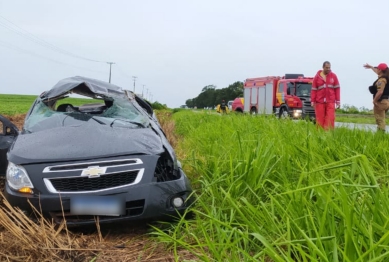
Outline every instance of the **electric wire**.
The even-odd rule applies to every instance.
[[[102,61],[83,57],[67,51],[52,44],[38,37],[26,30],[22,28],[6,18],[0,15],[0,26],[1,26],[35,43],[52,50],[53,51],[76,58],[92,62],[104,63],[108,63],[106,61]]]
[[[0,40],[0,46],[2,46],[9,49],[15,50],[15,51],[27,54],[41,58],[55,63],[64,65],[76,68],[93,72],[105,74],[106,73],[101,71],[89,69],[77,66],[76,66],[66,63],[50,58],[46,57],[28,50],[23,49],[19,47],[13,45],[2,40]]]

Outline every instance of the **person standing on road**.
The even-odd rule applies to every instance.
[[[327,130],[331,128],[332,129],[334,128],[335,118],[335,106],[340,109],[340,85],[336,74],[331,71],[331,66],[330,62],[326,61],[323,64],[323,69],[318,71],[314,78],[312,83],[311,98],[311,106],[315,108],[316,121],[319,126]]]
[[[389,70],[387,64],[381,62],[376,68],[366,63],[364,66],[367,69],[372,69],[379,77],[374,81],[373,85],[369,87],[369,91],[373,94],[373,105],[374,116],[376,120],[377,130],[385,132],[386,130],[386,124],[385,117],[387,112],[389,108]]]

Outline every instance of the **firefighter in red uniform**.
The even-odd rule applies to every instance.
[[[312,83],[311,100],[311,105],[315,108],[316,120],[317,124],[326,130],[334,128],[335,116],[335,106],[340,109],[340,87],[338,79],[336,74],[331,71],[331,66],[330,62],[326,61],[323,64],[323,70],[319,70],[315,76]]]

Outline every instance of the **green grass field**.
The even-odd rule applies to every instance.
[[[36,98],[38,96],[30,95],[16,95],[0,94],[0,114],[5,115],[13,115],[17,114],[26,113]]]
[[[385,261],[389,261],[389,221],[388,154],[389,140],[385,134],[340,128],[326,132],[305,121],[296,122],[248,115],[225,115],[221,116],[199,112],[179,111],[174,116],[177,134],[183,138],[177,149],[186,172],[192,180],[198,199],[193,209],[195,219],[183,220],[163,230],[156,228],[155,236],[176,252],[183,248],[193,253],[203,261]]]
[[[362,124],[376,124],[376,122],[374,116],[375,115],[359,114],[355,114],[351,115],[345,114],[337,114],[336,119],[337,122],[344,122]],[[389,123],[388,119],[387,121],[386,119],[387,123]]]
[[[389,261],[389,171],[388,154],[389,140],[387,134],[341,128],[325,132],[308,121],[291,121],[269,117],[235,114],[225,115],[211,114],[205,111],[175,110],[170,119],[160,118],[161,122],[174,122],[168,135],[175,133],[176,152],[195,190],[196,202],[192,208],[193,218],[154,227],[150,235],[174,254],[177,262],[183,260],[178,256],[185,250],[193,254],[201,261],[375,261]],[[9,115],[27,112],[35,96],[16,96],[2,95],[0,99],[1,114],[7,110]],[[71,102],[77,105],[92,101],[78,99]],[[362,116],[356,119],[370,119]]]
[[[21,114],[26,113],[30,107],[37,96],[31,95],[18,95],[0,94],[0,114],[6,115],[10,115]],[[373,115],[359,114],[348,115],[346,114],[340,114],[336,117],[336,121],[340,122],[361,123],[371,124],[375,124],[375,120]],[[59,102],[59,104],[66,103],[70,103],[77,106],[86,103],[92,103],[90,99],[78,98],[68,98]],[[208,110],[205,111],[208,112]]]
[[[5,115],[9,115],[22,114],[27,113],[32,104],[37,97],[38,96],[32,95],[18,95],[0,94],[0,114]],[[77,106],[87,103],[92,103],[97,101],[93,99],[77,98],[70,97],[60,101],[58,104],[59,105],[63,103],[70,103]]]

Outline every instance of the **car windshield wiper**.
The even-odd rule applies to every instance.
[[[117,120],[133,124],[139,126],[143,128],[146,128],[146,126],[141,123],[135,121],[120,119],[115,119],[110,125],[111,128],[116,120]]]

